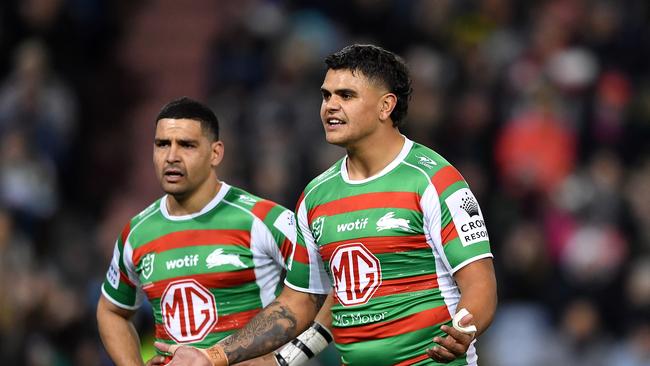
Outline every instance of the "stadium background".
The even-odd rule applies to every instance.
[[[495,321],[478,346],[483,365],[622,365],[650,365],[650,4],[645,0],[581,0],[551,1],[372,0],[292,1],[270,0],[213,1],[3,0],[0,6],[0,356],[6,365],[111,365],[97,336],[94,309],[115,238],[124,223],[160,194],[151,166],[151,141],[156,113],[165,102],[184,94],[207,102],[220,117],[227,154],[219,175],[226,181],[293,208],[304,184],[343,154],[324,142],[318,115],[324,56],[352,42],[373,42],[402,54],[411,67],[415,87],[405,134],[439,151],[462,171],[483,206],[496,259],[500,304]],[[135,321],[145,335],[151,328],[150,314],[143,310]]]

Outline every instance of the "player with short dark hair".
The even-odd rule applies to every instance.
[[[218,179],[216,170],[222,159],[225,148],[219,138],[218,119],[207,106],[188,98],[180,98],[165,105],[157,117],[153,149],[153,157],[156,174],[166,195],[156,201],[129,221],[117,239],[97,310],[98,327],[103,342],[111,358],[118,365],[142,365],[138,335],[129,320],[146,296],[153,309],[156,340],[170,344],[189,344],[201,348],[208,348],[243,326],[264,307],[275,299],[285,262],[294,246],[296,233],[293,213],[276,203],[262,199]],[[146,365],[161,364],[166,360],[161,356],[155,356]]]
[[[282,294],[242,330],[203,353],[189,347],[158,346],[175,354],[171,365],[225,365],[257,356],[285,343],[308,326],[317,311],[323,296],[333,290],[330,329],[344,365],[476,365],[475,337],[485,331],[491,322],[496,308],[496,284],[489,241],[483,214],[467,183],[456,169],[436,152],[405,137],[398,128],[407,110],[410,83],[406,66],[395,54],[373,45],[351,45],[327,58],[328,67],[321,90],[323,96],[320,113],[327,142],[346,148],[347,155],[309,183],[300,198],[297,206],[298,236]],[[298,337],[291,352],[279,352],[277,359],[281,365],[296,365],[314,352],[311,345],[321,348],[323,333],[313,326]]]

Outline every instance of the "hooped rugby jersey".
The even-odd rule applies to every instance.
[[[140,306],[145,295],[152,306],[155,320],[155,338],[162,342],[189,344],[203,348],[211,346],[243,326],[265,306],[273,300],[281,288],[280,283],[288,254],[292,251],[296,240],[295,217],[293,212],[273,202],[254,196],[243,190],[223,183],[217,195],[198,213],[182,216],[172,216],[168,213],[166,196],[158,200],[131,220],[117,239],[112,260],[101,290],[108,300],[121,308],[135,309]]]
[[[332,288],[336,299],[332,310],[334,339],[345,365],[437,365],[424,351],[434,346],[433,337],[447,335],[439,329],[442,324],[450,325],[461,295],[452,274],[471,262],[492,256],[484,218],[477,201],[460,173],[435,151],[405,138],[405,143],[397,158],[378,174],[365,180],[349,180],[345,157],[309,183],[297,206],[298,240],[289,263],[286,285],[301,291],[325,294]],[[466,355],[446,365],[476,365],[477,356],[473,344]]]

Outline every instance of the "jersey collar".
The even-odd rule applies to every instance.
[[[222,183],[221,187],[213,199],[211,200],[199,211],[191,214],[174,216],[169,213],[167,205],[167,195],[163,196],[160,203],[160,209],[163,216],[167,219],[173,221],[180,221],[192,219],[198,217],[211,210],[219,204],[225,196],[230,189],[232,187],[226,183],[222,181],[220,182]]]
[[[341,163],[341,176],[344,181],[349,184],[363,184],[379,178],[385,175],[391,171],[401,163],[408,154],[411,149],[413,145],[413,141],[404,136],[404,142],[403,146],[401,150],[394,160],[392,161],[378,173],[370,177],[360,180],[354,180],[350,179],[348,174],[347,167],[347,163],[348,155],[345,156]]]

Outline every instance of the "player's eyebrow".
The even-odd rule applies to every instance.
[[[358,94],[355,90],[347,88],[342,88],[340,89],[336,89],[334,90],[334,94],[341,95],[355,96]],[[322,94],[327,95],[329,95],[333,93],[324,87],[320,88]]]
[[[343,89],[336,89],[334,92],[335,94],[340,95],[356,96],[357,94],[358,93],[354,90],[346,88],[341,88]]]
[[[177,143],[183,145],[198,144],[198,140],[196,139],[174,139]],[[162,143],[167,143],[171,142],[172,139],[168,138],[155,138],[153,142],[157,144]]]

